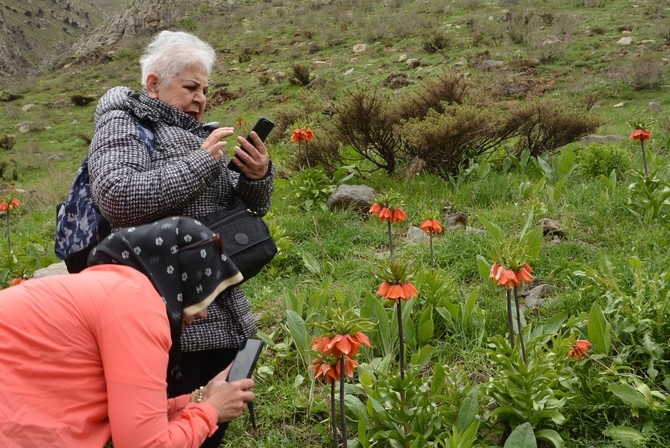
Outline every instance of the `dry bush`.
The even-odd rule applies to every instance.
[[[404,124],[401,132],[405,143],[404,150],[409,159],[419,158],[425,162],[425,170],[446,178],[457,173],[459,168],[466,161],[479,155],[500,144],[515,133],[521,123],[509,119],[507,114],[495,107],[466,104],[453,104],[446,107],[444,114],[431,110],[423,120],[412,119]]]
[[[359,154],[378,168],[384,169],[390,174],[394,172],[396,163],[396,155],[401,143],[401,139],[398,130],[399,117],[394,113],[390,96],[381,93],[376,88],[366,87],[357,87],[346,92],[347,98],[340,103],[335,105],[335,114],[332,121],[338,140],[351,147]]]
[[[461,73],[453,71],[445,71],[435,79],[426,81],[416,90],[407,94],[399,100],[397,108],[397,113],[400,118],[404,120],[412,118],[423,118],[430,110],[434,110],[439,113],[443,112],[444,105],[459,104],[463,101],[468,86],[465,79],[465,75]]]
[[[429,53],[435,53],[447,47],[449,41],[448,37],[444,34],[435,30],[433,33],[425,33],[422,37],[422,49]]]
[[[620,72],[621,81],[632,88],[637,91],[646,90],[652,90],[658,88],[663,85],[670,72],[667,65],[662,65],[661,61],[651,56],[642,55],[623,62]]]
[[[532,156],[536,156],[544,152],[551,151],[578,140],[582,137],[593,132],[604,123],[601,119],[585,112],[562,101],[547,99],[540,99],[528,103],[520,104],[514,109],[508,112],[511,120],[520,124],[518,133],[519,137],[519,152],[524,149],[529,149]]]
[[[292,68],[292,76],[289,77],[289,82],[293,85],[301,86],[305,86],[309,85],[312,77],[310,68],[306,65],[300,64],[295,64]]]

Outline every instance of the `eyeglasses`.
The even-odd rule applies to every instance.
[[[223,243],[219,234],[215,233],[209,238],[203,239],[187,245],[180,248],[179,251],[191,250],[206,246],[215,241],[218,245],[219,253],[223,255]]]

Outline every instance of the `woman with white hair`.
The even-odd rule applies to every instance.
[[[172,215],[188,216],[200,219],[217,210],[231,206],[239,198],[252,210],[262,216],[268,212],[273,186],[273,168],[266,147],[253,131],[250,142],[238,135],[233,162],[240,172],[228,169],[223,152],[226,143],[222,140],[234,134],[234,127],[220,127],[212,131],[203,122],[210,75],[217,56],[212,47],[195,36],[182,32],[163,31],[147,46],[140,60],[142,71],[142,90],[136,93],[127,87],[113,87],[100,100],[94,115],[95,132],[89,149],[88,162],[93,199],[100,213],[110,222],[112,229],[143,224]],[[256,327],[247,299],[241,288],[233,287],[220,294],[209,307],[207,318],[197,320],[183,332],[181,339],[182,355],[180,365],[168,376],[168,391],[172,397],[204,385],[231,362],[244,340],[255,333]],[[203,447],[218,447],[226,427],[222,425],[219,431],[205,443]]]

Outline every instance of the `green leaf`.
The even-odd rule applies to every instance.
[[[594,303],[590,309],[587,327],[587,332],[589,340],[593,345],[596,352],[604,354],[608,354],[611,347],[611,336],[609,330],[609,325],[598,303]]]
[[[479,408],[478,397],[478,390],[474,387],[467,395],[461,404],[455,421],[455,426],[458,431],[462,433],[474,422],[475,422]]]
[[[433,309],[432,305],[429,305],[423,312],[420,317],[418,326],[418,330],[417,335],[418,343],[422,345],[428,342],[433,338],[434,330],[434,324],[432,315]]]
[[[610,427],[603,431],[604,435],[613,439],[616,441],[627,442],[644,442],[648,439],[640,432],[632,427],[624,426],[614,426]]]
[[[533,429],[534,428],[527,422],[516,427],[512,432],[505,442],[503,448],[537,448],[537,444]]]
[[[480,275],[484,280],[488,280],[490,273],[491,265],[483,256],[479,255],[477,255],[477,268]]]
[[[644,395],[637,390],[637,389],[626,383],[617,383],[608,385],[608,390],[623,401],[626,404],[635,408],[639,408],[644,409],[649,408],[649,402],[645,399]]]
[[[430,361],[434,352],[434,347],[428,345],[424,345],[419,351],[419,352],[412,355],[411,359],[411,363],[417,367],[422,368],[426,366]]]
[[[319,276],[321,271],[321,265],[314,255],[308,252],[302,252],[302,258],[304,266],[313,274]]]
[[[438,363],[435,363],[433,369],[433,374],[430,380],[431,390],[431,396],[437,396],[442,392],[446,385],[446,372],[444,366]]]
[[[552,443],[555,448],[563,448],[564,442],[562,438],[555,430],[547,429],[538,430],[535,434],[537,440],[543,440]]]
[[[286,310],[287,325],[288,329],[295,343],[296,347],[299,352],[303,353],[309,350],[309,339],[305,323],[301,316],[292,310]]]

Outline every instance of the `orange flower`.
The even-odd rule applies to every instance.
[[[311,128],[305,128],[307,129],[303,130],[305,138],[305,141],[310,141],[314,140],[315,137],[313,132]]]
[[[382,221],[391,221],[392,219],[392,213],[390,209],[386,207],[382,207],[377,216]]]
[[[321,336],[314,338],[311,342],[312,346],[312,350],[319,351],[323,353],[326,353],[326,348],[331,341],[331,338],[326,336]]]
[[[309,367],[310,370],[314,370],[314,379],[322,378],[327,383],[331,383],[340,379],[341,373],[339,358],[336,359],[334,364],[331,363],[321,358],[317,358],[312,361]],[[347,377],[352,377],[354,373],[354,368],[358,366],[358,362],[344,355],[344,375]]]
[[[339,369],[336,368],[336,365],[331,365],[321,358],[315,358],[309,366],[309,370],[314,370],[314,375],[312,376],[316,379],[321,378],[327,383],[331,383],[335,381],[339,380]]]
[[[15,286],[25,281],[26,280],[21,277],[15,277],[9,284],[9,286]]]
[[[383,207],[378,203],[373,203],[368,212],[374,216],[378,216]]]
[[[438,220],[432,219],[428,219],[423,222],[420,226],[421,230],[425,233],[440,233],[444,230]]]
[[[583,355],[588,355],[589,347],[593,345],[587,340],[576,340],[574,344],[568,354],[569,357],[576,358],[581,361]]]
[[[345,356],[344,359],[344,375],[347,377],[352,377],[354,373],[354,367],[358,366],[358,362],[350,358]],[[340,362],[336,366],[336,372],[339,380],[339,378],[342,372],[340,370]]]
[[[504,268],[503,266],[498,263],[496,263],[491,267],[489,279],[493,278],[497,285],[504,286],[509,289],[512,286],[518,286],[519,282],[518,282],[516,274],[512,270]]]
[[[533,271],[531,267],[526,263],[526,264],[516,272],[516,279],[518,284],[522,284],[524,282],[528,282],[532,281],[534,277],[532,274]]]
[[[349,356],[354,356],[362,344],[369,346],[371,345],[367,336],[361,332],[359,332],[354,335],[344,334],[337,334],[332,338],[323,353],[332,355],[338,357],[342,355]]]
[[[10,206],[13,208],[19,208],[21,204],[20,200],[16,198],[15,198],[11,200]]]
[[[397,303],[399,299],[407,300],[418,295],[417,291],[411,282],[405,282],[401,284],[392,283],[385,281],[378,287],[377,294],[388,300],[393,301]]]
[[[9,206],[9,204],[5,201],[1,203],[0,204],[0,212],[6,212],[8,210]]]
[[[11,184],[13,185],[10,185],[9,189],[11,190],[15,190],[16,186],[15,188],[15,185]]]
[[[401,222],[405,221],[407,217],[404,211],[403,210],[398,208],[393,210],[391,216],[391,222]]]
[[[244,120],[240,119],[235,122],[235,126],[240,127],[244,125]]]
[[[298,129],[295,129],[291,137],[291,141],[294,142],[300,142],[307,141],[307,135],[305,131],[301,129],[297,128]]]
[[[651,136],[651,132],[647,129],[636,129],[631,133],[630,138],[633,140],[638,140],[644,142],[642,141],[650,140]]]

